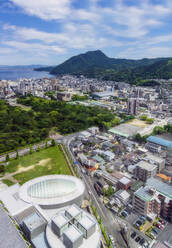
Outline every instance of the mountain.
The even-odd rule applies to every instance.
[[[84,75],[88,77],[100,78],[106,80],[122,81],[126,81],[130,83],[135,83],[139,80],[154,78],[161,78],[167,79],[172,78],[172,58],[160,58],[148,59],[146,58],[138,60],[122,59],[114,58],[110,58],[101,51],[97,50],[95,51],[91,51],[81,54],[72,57],[61,64],[57,66],[53,67],[39,68],[35,70],[48,71],[52,74],[57,75],[67,74],[80,75]]]

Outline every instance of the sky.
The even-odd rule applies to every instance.
[[[128,58],[133,59],[161,57],[172,57],[172,0],[0,0],[0,65],[27,65],[32,64],[55,65],[59,64],[72,56],[82,53],[99,49],[103,51],[107,56],[115,58]]]

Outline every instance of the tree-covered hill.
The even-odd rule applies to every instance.
[[[97,50],[95,51],[90,51],[86,53],[77,55],[72,57],[61,64],[53,68],[52,67],[44,68],[40,68],[40,70],[46,70],[55,75],[69,74],[80,75],[84,75],[88,77],[100,78],[106,80],[121,81],[125,81],[131,83],[137,83],[138,80],[159,78],[166,79],[172,78],[172,58],[162,58],[146,59],[146,58],[139,60],[122,59],[114,58],[110,58],[105,55],[101,50]]]

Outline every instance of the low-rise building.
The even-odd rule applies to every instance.
[[[165,166],[165,159],[158,156],[154,155],[150,153],[148,154],[147,155],[147,156],[143,158],[145,161],[149,161],[148,162],[157,166],[157,173],[159,173]]]
[[[118,182],[118,186],[117,184],[118,188],[126,190],[131,186],[132,182],[131,180],[126,177],[121,178]]]

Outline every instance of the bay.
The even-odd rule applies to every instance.
[[[29,67],[23,66],[25,67],[20,66],[22,67],[0,67],[0,80],[14,80],[14,81],[18,80],[22,78],[42,78],[46,77],[50,78],[54,76],[48,73],[49,72],[38,71],[34,71],[34,69],[32,67],[28,66]]]

